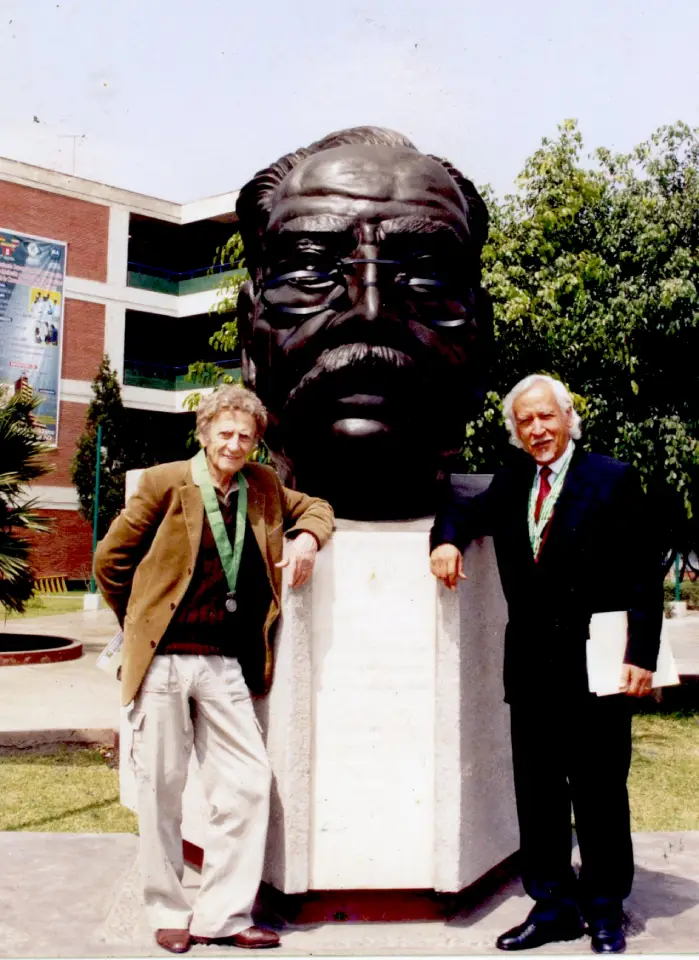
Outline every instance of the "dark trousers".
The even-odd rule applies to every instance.
[[[580,695],[567,698],[562,693],[555,698],[539,698],[534,702],[516,701],[511,704],[512,749],[524,888],[537,903],[533,915],[550,920],[569,909],[579,906],[587,920],[600,916],[620,918],[622,901],[630,892],[634,869],[626,782],[631,758],[631,705],[628,697]],[[582,864],[578,880],[571,867],[571,804]]]

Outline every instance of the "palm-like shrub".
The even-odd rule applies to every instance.
[[[27,499],[26,485],[36,481],[51,469],[44,457],[47,447],[41,440],[35,427],[32,414],[40,401],[39,397],[16,394],[4,406],[0,400],[0,607],[21,613],[34,590],[34,577],[31,562],[31,542],[27,534],[31,531],[43,531],[47,529],[46,521],[36,514],[36,499]]]

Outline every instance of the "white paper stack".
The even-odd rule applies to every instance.
[[[627,612],[623,610],[593,614],[590,624],[590,636],[587,642],[587,671],[590,691],[600,696],[618,694],[626,650],[628,633]],[[666,624],[663,620],[657,666],[653,676],[653,687],[657,688],[679,684],[679,677],[667,634]]]
[[[96,666],[101,669],[116,676],[118,669],[121,664],[121,648],[123,644],[123,632],[119,631],[104,649],[96,661]]]

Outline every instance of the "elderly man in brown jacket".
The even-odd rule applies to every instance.
[[[122,698],[133,732],[132,762],[137,781],[141,855],[146,910],[159,946],[176,953],[186,952],[193,941],[253,948],[277,946],[278,934],[252,926],[251,911],[261,878],[269,809],[270,769],[249,693],[266,693],[273,675],[270,632],[280,610],[282,568],[287,566],[290,586],[299,587],[311,577],[316,551],[328,541],[333,528],[333,511],[326,502],[283,487],[272,468],[246,461],[266,428],[267,412],[257,397],[243,387],[224,386],[202,401],[197,412],[197,435],[203,449],[191,460],[160,465],[144,471],[137,489],[98,547],[94,571],[102,592],[123,626]],[[192,747],[196,752],[210,812],[201,885],[192,910],[182,888],[183,864],[181,831],[182,797]],[[288,541],[287,558],[282,557],[284,538]]]

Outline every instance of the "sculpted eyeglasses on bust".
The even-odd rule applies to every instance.
[[[431,511],[437,472],[444,459],[461,448],[467,416],[479,408],[492,325],[489,301],[480,286],[480,253],[487,234],[487,211],[474,186],[448,163],[422,154],[401,135],[374,128],[355,128],[331,136],[262,170],[241,192],[237,208],[251,280],[241,291],[238,307],[244,379],[261,397],[271,413],[267,441],[285,479],[330,500],[340,516],[369,519],[390,519],[422,515]]]

